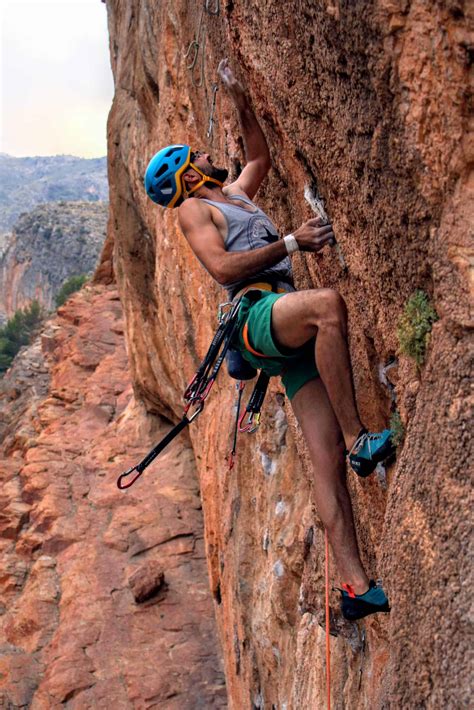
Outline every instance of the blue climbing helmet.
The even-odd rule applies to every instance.
[[[165,147],[156,153],[148,164],[145,175],[145,188],[148,195],[154,202],[164,207],[173,208],[179,200],[182,195],[183,189],[181,178],[182,173],[190,166],[191,147],[179,144]]]
[[[207,182],[213,182],[222,187],[223,183],[206,175],[195,165],[191,161],[191,149],[189,145],[178,144],[165,147],[156,153],[150,161],[146,170],[144,182],[147,194],[153,201],[163,207],[172,208],[177,207],[187,197]],[[197,171],[201,176],[201,181],[188,191],[181,176],[190,167]]]

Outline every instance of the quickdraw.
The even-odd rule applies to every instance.
[[[235,458],[237,445],[237,437],[239,429],[239,421],[241,405],[242,397],[245,386],[245,381],[241,380],[236,384],[237,394],[237,398],[235,406],[236,415],[233,436],[233,440],[232,449],[229,455],[229,470],[232,470],[235,462]]]
[[[186,65],[186,68],[191,71],[191,78],[193,86],[197,88],[203,86],[204,76],[205,50],[206,34],[206,26],[203,27],[203,19],[206,6],[204,3],[203,5],[199,21],[194,38],[192,39],[184,56],[185,59],[191,58]],[[195,80],[195,70],[199,57],[199,53],[202,46],[199,78]]]
[[[260,425],[261,410],[268,386],[270,377],[261,370],[258,379],[248,403],[245,411],[239,420],[238,425],[239,432],[244,433],[254,433]]]
[[[131,487],[154,460],[171,442],[174,438],[202,412],[206,400],[215,381],[229,349],[238,325],[238,318],[242,296],[235,302],[228,302],[220,305],[218,313],[219,326],[213,338],[209,348],[195,375],[187,387],[183,397],[185,405],[182,418],[175,427],[168,432],[165,436],[137,465],[133,466],[119,476],[117,480],[117,486],[121,490]],[[257,430],[260,420],[260,411],[269,381],[268,376],[261,372],[243,416],[240,418],[240,406],[244,384],[240,383],[233,447],[230,457],[231,469],[236,450],[237,431],[252,433]],[[243,420],[248,414],[248,419],[244,424]]]
[[[209,394],[224,360],[237,326],[241,299],[234,303],[226,303],[219,306],[219,326],[213,338],[210,346],[196,373],[186,389],[184,396],[185,405],[182,419],[145,457],[139,464],[130,468],[118,477],[117,484],[118,488],[123,490],[133,485],[143,472],[173,439],[203,411],[205,401]],[[130,479],[131,474],[136,471],[135,475]],[[189,417],[189,411],[193,412]]]

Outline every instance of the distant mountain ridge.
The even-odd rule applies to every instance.
[[[27,157],[19,158],[0,152],[0,233],[9,232],[20,214],[31,211],[37,204],[61,201],[79,201],[96,202],[108,200],[107,157],[88,159],[68,155]]]

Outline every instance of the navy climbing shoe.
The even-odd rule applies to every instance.
[[[386,613],[390,611],[388,600],[382,588],[377,586],[374,580],[370,580],[368,591],[361,595],[356,595],[350,585],[343,585],[343,589],[339,590],[342,596],[341,603],[341,610],[344,618],[350,621],[355,621],[373,613],[382,612]]]
[[[371,474],[375,469],[378,463],[385,460],[395,452],[395,447],[392,442],[392,432],[388,428],[380,433],[369,433],[366,429],[362,429],[348,454],[349,463],[353,471],[361,477],[365,477]]]

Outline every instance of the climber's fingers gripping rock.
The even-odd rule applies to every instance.
[[[319,217],[310,219],[297,229],[293,234],[297,241],[301,251],[316,252],[320,251],[326,244],[335,244],[335,237],[331,223],[327,224]]]
[[[227,58],[220,61],[218,68],[218,74],[222,82],[228,91],[232,95],[241,94],[245,92],[242,85],[236,78],[233,71],[229,65],[228,59]]]

